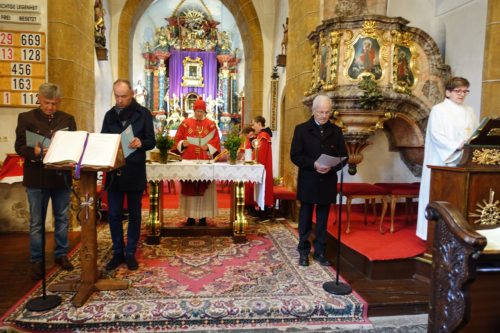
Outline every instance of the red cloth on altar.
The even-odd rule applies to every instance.
[[[177,131],[174,139],[176,148],[181,152],[183,159],[192,160],[208,160],[213,158],[214,154],[220,150],[220,139],[218,129],[214,122],[206,118],[202,120],[198,120],[194,118],[186,118],[180,125]],[[182,182],[181,191],[182,195],[195,196],[202,196],[209,184],[209,182],[199,181],[190,181],[188,182]],[[209,150],[209,152],[200,148],[200,142],[202,146],[207,143]],[[189,141],[190,143],[186,148],[182,147],[182,141]]]
[[[7,154],[6,158],[0,171],[0,183],[6,183],[10,184],[18,182],[22,182],[23,178],[23,167],[24,159],[16,154]]]
[[[257,154],[257,162],[264,165],[266,171],[265,188],[264,202],[266,207],[274,206],[273,185],[273,174],[272,153],[272,149],[271,136],[265,131],[261,130],[257,135],[254,140],[258,140],[259,144]]]

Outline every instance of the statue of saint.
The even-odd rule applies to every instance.
[[[287,16],[285,24],[283,24],[283,38],[281,43],[282,53],[282,54],[286,54],[287,45],[288,41],[288,18]]]
[[[95,31],[95,45],[96,47],[105,48],[106,46],[105,28],[104,15],[104,11],[103,7],[102,2],[101,0],[96,0],[94,4],[94,15],[95,21],[94,25]]]
[[[156,29],[155,36],[155,48],[158,49],[164,50],[168,49],[168,37],[167,32],[165,26]]]
[[[145,107],[147,95],[147,90],[145,86],[143,85],[141,80],[138,80],[138,81],[135,87],[134,88],[134,97],[139,104]]]

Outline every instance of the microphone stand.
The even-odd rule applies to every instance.
[[[339,199],[338,229],[337,251],[337,255],[336,259],[337,263],[336,272],[336,276],[335,281],[328,281],[323,284],[323,289],[329,293],[337,295],[347,295],[352,292],[352,288],[347,284],[339,281],[340,270],[341,250],[341,235],[342,231],[341,227],[342,219],[342,206],[343,188],[343,184],[344,166],[342,166],[340,176],[340,186],[338,195]]]
[[[40,163],[40,170],[39,170],[41,189],[41,199],[42,235],[42,296],[37,297],[30,300],[26,303],[25,307],[28,311],[39,312],[46,311],[56,307],[60,305],[62,300],[60,296],[56,295],[47,295],[46,289],[45,248],[45,227],[46,213],[47,213],[43,198],[44,194],[43,173],[43,153],[44,145],[43,147],[44,139],[41,144]]]

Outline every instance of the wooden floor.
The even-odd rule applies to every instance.
[[[31,290],[37,283],[31,279],[29,245],[29,236],[27,232],[10,232],[8,233],[0,233],[1,254],[0,267],[0,315],[2,315],[11,307],[23,296]],[[53,254],[54,244],[54,240],[53,233],[47,233],[46,242],[46,267],[48,271],[54,264],[54,258]],[[74,248],[80,241],[80,232],[70,232],[68,236],[70,244],[70,248]]]
[[[413,277],[416,267],[419,263],[414,260],[405,260],[371,263],[347,248],[342,248],[341,274],[359,295],[368,302],[368,316],[404,315],[409,314],[426,313],[429,295],[429,285]],[[0,267],[0,315],[4,313],[35,286],[30,276],[29,251],[29,239],[27,233],[0,233],[0,244],[2,244]],[[53,265],[53,233],[47,233],[47,266],[49,270]],[[78,244],[80,237],[79,232],[71,232],[69,236],[71,249]],[[336,254],[334,250],[337,246],[333,246],[327,250],[327,257],[334,261]],[[333,244],[334,240],[330,239],[328,244]]]

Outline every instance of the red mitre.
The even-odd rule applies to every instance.
[[[202,97],[200,97],[195,102],[194,101],[193,110],[202,110],[206,111],[206,105],[205,101],[203,101]]]

